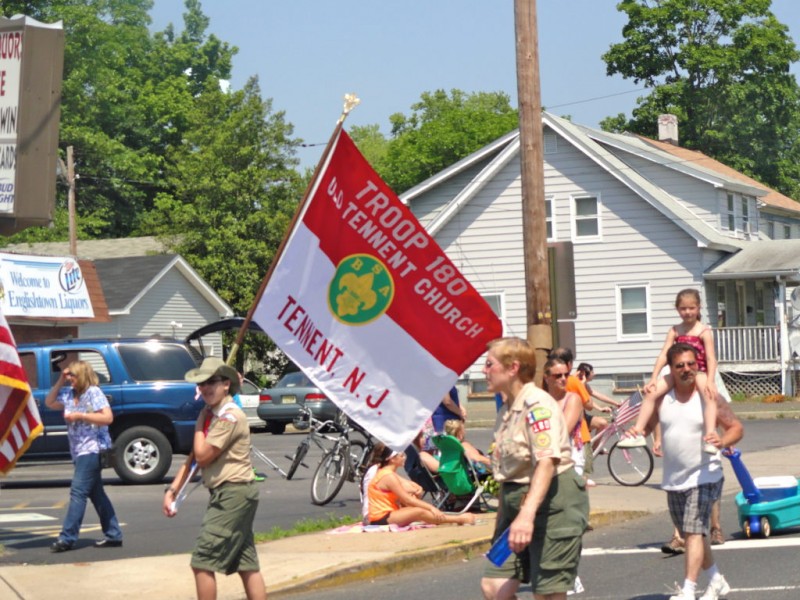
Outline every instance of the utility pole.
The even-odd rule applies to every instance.
[[[76,217],[75,194],[76,183],[75,180],[76,178],[74,170],[73,146],[67,146],[67,181],[69,186],[68,193],[68,215],[69,237],[70,256],[77,257]]]
[[[520,152],[523,238],[528,340],[536,351],[537,366],[536,383],[541,386],[544,362],[552,346],[550,291],[547,245],[543,163],[543,142],[536,6],[536,0],[514,0],[515,20],[518,97],[520,129]]]

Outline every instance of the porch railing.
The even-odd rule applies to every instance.
[[[774,326],[745,326],[741,327],[727,327],[714,329],[716,352],[718,363],[737,363],[778,362],[780,358],[780,338],[778,328]]]

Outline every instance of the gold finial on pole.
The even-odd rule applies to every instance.
[[[338,122],[342,123],[348,114],[360,103],[360,99],[353,93],[349,93],[344,96],[344,103],[343,110]]]

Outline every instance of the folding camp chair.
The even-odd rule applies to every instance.
[[[449,435],[439,434],[432,438],[433,443],[440,451],[438,474],[444,483],[448,491],[454,496],[470,496],[469,501],[459,513],[467,512],[477,500],[483,510],[488,510],[488,504],[483,497],[484,487],[481,483],[477,473],[465,455],[464,448],[458,439]]]
[[[413,444],[407,447],[405,452],[406,456],[405,469],[410,479],[422,487],[425,493],[430,496],[432,504],[437,508],[441,508],[450,499],[451,495],[443,485],[439,477],[429,471],[420,458],[419,453]]]

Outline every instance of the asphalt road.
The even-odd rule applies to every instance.
[[[164,485],[132,486],[121,484],[112,471],[107,471],[106,488],[121,521],[125,538],[123,548],[99,550],[91,546],[93,540],[102,536],[93,507],[88,506],[81,538],[75,550],[61,554],[51,554],[48,549],[58,534],[66,510],[72,467],[68,461],[57,463],[20,463],[0,485],[0,542],[6,549],[0,563],[61,563],[82,560],[89,561],[188,552],[192,548],[204,510],[207,497],[204,488],[199,487],[188,498],[175,518],[167,520],[160,511]],[[361,513],[357,485],[347,482],[333,502],[321,508],[310,502],[310,480],[321,453],[314,448],[305,461],[311,468],[301,468],[291,481],[285,480],[267,464],[255,459],[256,467],[269,476],[262,485],[262,494],[255,524],[255,531],[268,531],[275,527],[290,529],[299,521],[306,519],[316,520],[330,516],[356,516]],[[793,420],[746,421],[746,436],[741,446],[744,452],[796,443],[800,431],[800,422]],[[274,435],[259,433],[253,435],[254,446],[263,452],[281,468],[286,469],[291,461],[284,455],[292,455],[303,434]],[[469,429],[467,438],[480,448],[486,448],[492,435],[489,429]],[[604,461],[596,465],[597,474],[605,473]],[[172,474],[184,458],[175,457]],[[654,534],[659,540],[664,534]]]
[[[658,548],[670,531],[668,517],[665,513],[586,533],[579,573],[585,592],[570,597],[579,600],[663,600],[670,595],[670,587],[683,580],[683,557],[663,555]],[[714,549],[717,564],[733,588],[729,597],[745,600],[794,600],[800,596],[800,573],[797,568],[797,552],[800,547],[800,531],[796,530],[775,535],[768,539],[730,540]],[[292,600],[350,600],[354,598],[379,598],[383,600],[406,600],[410,598],[435,598],[439,600],[457,600],[480,597],[480,580],[486,560],[480,555],[471,559],[397,573],[384,577],[313,592],[289,595]],[[736,509],[729,495],[723,502],[723,526],[729,532],[736,532]],[[530,600],[532,596],[530,585],[521,587],[520,600]],[[706,581],[701,575],[700,588],[704,589]]]

